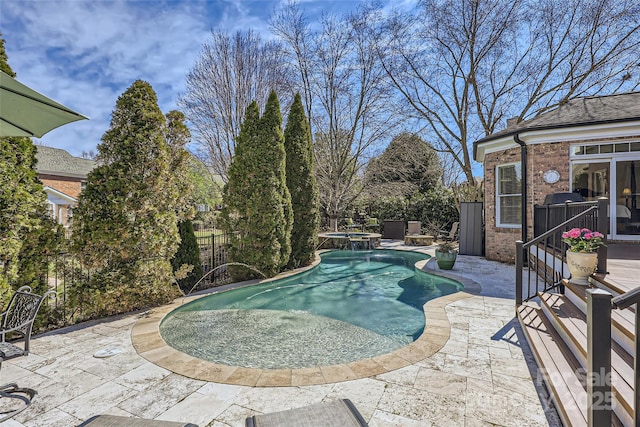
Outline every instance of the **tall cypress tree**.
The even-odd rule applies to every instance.
[[[271,91],[260,123],[261,141],[265,152],[270,154],[271,172],[273,174],[274,192],[273,198],[274,208],[273,220],[276,227],[275,231],[280,245],[280,270],[288,264],[291,252],[291,235],[293,220],[293,213],[290,193],[287,187],[286,172],[286,155],[279,100],[275,91]]]
[[[170,261],[176,251],[179,239],[177,227],[181,200],[178,196],[181,188],[174,173],[172,148],[168,142],[166,119],[158,107],[156,94],[148,83],[137,80],[118,98],[110,126],[98,147],[98,165],[88,176],[86,188],[81,195],[74,215],[73,232],[73,246],[85,265],[95,271],[90,286],[98,292],[88,294],[98,297],[91,302],[97,314],[107,314],[166,302],[176,295]]]
[[[316,246],[319,221],[319,208],[318,191],[314,169],[313,151],[312,140],[308,121],[305,114],[300,94],[296,94],[288,116],[288,119],[284,134],[286,155],[286,176],[287,186],[291,196],[293,215],[293,226],[291,234],[291,245],[292,249],[289,266],[293,268],[310,264],[313,260]]]
[[[225,207],[223,211],[223,215],[226,231],[239,233],[233,238],[230,253],[230,260],[247,264],[269,277],[277,274],[288,261],[290,250],[290,234],[292,218],[290,196],[286,188],[285,167],[285,154],[278,100],[276,94],[271,93],[263,116],[260,120],[258,107],[255,101],[248,106],[236,145],[236,151],[229,172],[229,180],[224,192]],[[250,269],[234,268],[230,270],[235,280],[260,277],[260,274]]]

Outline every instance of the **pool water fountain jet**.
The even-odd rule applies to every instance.
[[[217,266],[208,272],[203,275],[192,287],[187,293],[183,292],[183,296],[186,297],[190,295],[193,291],[203,280],[216,271],[224,267],[233,266],[241,266],[245,267],[254,272],[260,274],[264,279],[269,278],[265,274],[255,267],[244,263],[236,262],[225,263]]]

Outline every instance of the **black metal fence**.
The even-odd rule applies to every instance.
[[[587,228],[601,232],[605,237],[605,244],[608,227],[608,199],[603,198],[595,202],[584,202],[568,203],[564,208],[560,205],[550,205],[544,210],[538,210],[538,219],[547,229],[540,229],[541,233],[528,242],[516,241],[516,306],[537,296],[538,292],[544,292],[562,285],[562,279],[568,278],[566,264],[566,244],[562,241],[561,234],[573,227]],[[605,272],[607,263],[607,248],[604,244],[598,248],[598,272]],[[573,213],[578,213],[552,226],[554,221],[558,221],[561,215]],[[544,214],[544,223],[540,218],[540,213]]]
[[[49,257],[47,273],[41,278],[50,290],[56,290],[57,297],[49,302],[49,310],[47,314],[47,329],[53,329],[92,319],[93,312],[89,301],[83,301],[81,289],[86,289],[91,280],[91,272],[82,266],[78,258],[72,254],[66,253],[59,253]],[[196,237],[200,252],[203,272],[203,277],[197,287],[197,291],[229,283],[229,275],[226,266],[229,250],[231,235],[213,229],[196,231]]]
[[[228,261],[228,255],[232,234],[221,233],[215,229],[210,231],[200,231],[196,232],[196,237],[200,252],[200,257],[202,265],[203,277],[202,282],[198,287],[198,289],[208,288],[222,285],[227,283],[229,279],[228,271],[226,264]]]
[[[535,238],[563,223],[598,205],[597,201],[589,202],[569,202],[560,204],[544,205],[534,205],[534,237]],[[573,223],[573,227],[586,228],[593,230],[597,230],[598,210],[592,210],[587,214],[582,216]],[[546,239],[548,246],[559,251],[563,249],[561,235],[564,230],[560,230]]]

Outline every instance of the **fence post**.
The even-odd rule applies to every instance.
[[[612,295],[606,291],[598,288],[586,289],[587,303],[587,395],[588,402],[587,415],[589,427],[609,426],[611,422],[612,405],[611,384],[611,303]]]
[[[212,229],[211,240],[211,250],[210,269],[212,270],[216,268],[216,255],[215,251],[216,247],[216,238],[215,229]],[[209,283],[211,284],[215,282],[216,281],[215,274],[213,276],[209,276]]]
[[[600,246],[597,251],[598,255],[597,273],[607,273],[607,265],[608,251],[606,247],[609,224],[609,214],[608,216],[609,200],[605,197],[598,198],[597,225],[597,231],[604,235],[604,245]]]
[[[523,241],[519,240],[516,243],[516,266],[515,270],[516,274],[516,281],[515,298],[516,308],[522,305],[523,279],[523,260],[524,256],[523,249]]]

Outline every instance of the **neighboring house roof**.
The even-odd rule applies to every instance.
[[[80,178],[86,178],[89,172],[96,166],[96,162],[93,160],[76,157],[73,156],[66,151],[61,149],[37,145],[37,150],[36,157],[38,161],[36,169],[39,174],[44,174]]]
[[[44,186],[44,191],[46,192],[48,201],[60,205],[70,204],[74,204],[78,201],[75,198],[60,191],[48,186]]]
[[[534,135],[545,136],[538,142],[550,142],[563,139],[560,135],[566,137],[568,133],[577,134],[590,128],[609,129],[608,133],[612,136],[638,135],[638,126],[640,126],[640,92],[576,98],[552,110],[526,121],[509,126],[505,129],[474,142],[474,158],[478,161],[482,161],[485,152],[500,150],[517,146],[513,138],[516,134],[527,143],[527,135],[532,139]],[[632,129],[628,126],[630,122],[634,122]],[[556,130],[566,130],[563,132],[553,132]]]

